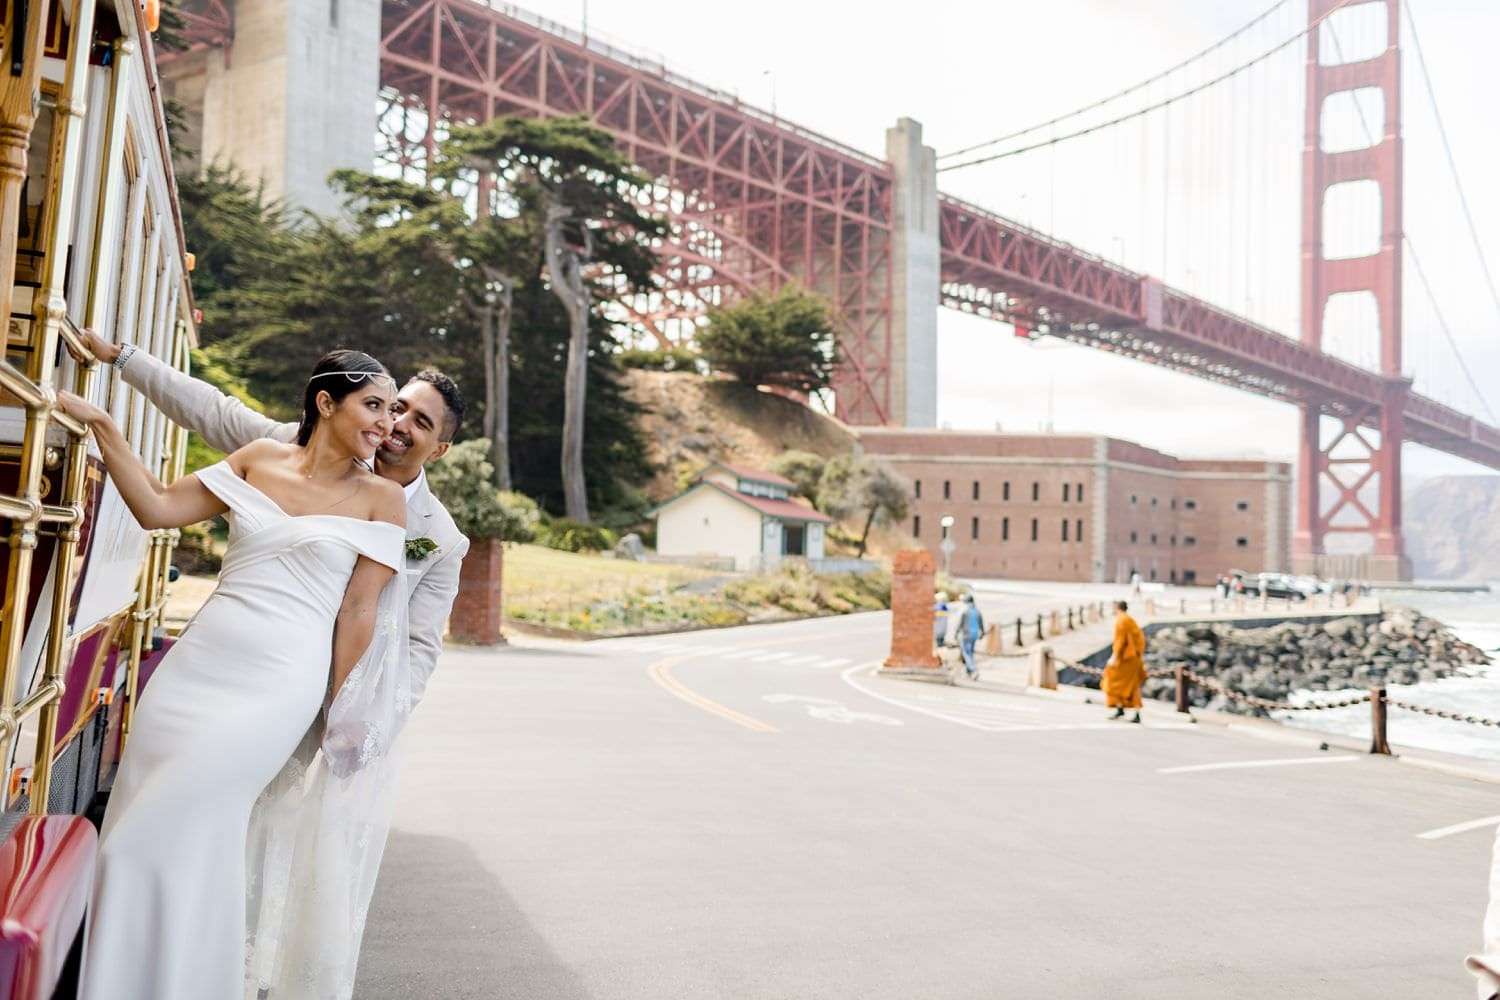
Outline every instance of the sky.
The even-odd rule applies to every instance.
[[[1049,119],[1157,74],[1246,24],[1274,0],[1072,0],[928,1],[920,5],[765,0],[751,6],[665,0],[530,0],[525,7],[609,42],[663,62],[676,71],[873,155],[883,155],[885,130],[901,116],[922,122],[925,140],[942,154]],[[1304,43],[1299,40],[1224,84],[1127,125],[1000,162],[940,173],[940,188],[1296,335]],[[1295,458],[1297,414],[1290,406],[1057,341],[1019,341],[1005,325],[943,309],[939,318],[939,423],[956,428],[1106,433],[1183,456]],[[1438,311],[1429,306],[1407,254],[1405,364],[1419,390],[1482,417],[1486,414],[1437,323],[1440,311],[1488,406],[1500,412],[1500,307],[1487,290],[1442,149],[1407,24],[1402,20],[1405,229],[1434,288]],[[1488,0],[1410,0],[1441,113],[1485,252],[1500,273],[1500,187],[1483,183],[1500,153],[1489,48],[1472,41],[1500,37],[1500,5]],[[1163,98],[1247,62],[1305,27],[1305,0],[1290,2],[1202,62],[1076,123],[1094,123]],[[1378,236],[1376,196],[1353,190],[1324,214],[1328,240],[1352,253]],[[1369,363],[1374,349],[1367,304],[1351,299],[1327,315],[1327,348],[1351,360]],[[1338,13],[1333,29],[1347,58],[1384,44],[1377,7]],[[1365,96],[1326,111],[1325,131],[1359,145],[1359,132],[1382,129],[1383,108]],[[1403,453],[1407,479],[1486,471],[1409,444]]]

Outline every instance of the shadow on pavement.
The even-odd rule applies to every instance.
[[[410,1000],[415,997],[460,1000],[593,1000],[578,977],[552,952],[493,874],[486,870],[466,844],[456,839],[391,831],[365,932],[354,997],[358,1000]]]

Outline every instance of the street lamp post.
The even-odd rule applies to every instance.
[[[949,535],[950,530],[955,522],[954,516],[945,514],[939,519],[942,530],[942,537],[939,548],[943,555],[945,575],[951,575],[951,557],[956,547]]]

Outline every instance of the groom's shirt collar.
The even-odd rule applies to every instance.
[[[408,504],[412,501],[419,491],[425,488],[425,468],[419,472],[417,477],[403,487],[406,500]]]

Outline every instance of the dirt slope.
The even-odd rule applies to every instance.
[[[675,496],[679,475],[716,460],[765,469],[782,452],[794,448],[828,456],[852,450],[856,437],[842,424],[791,399],[752,389],[730,380],[707,378],[688,373],[630,370],[624,376],[629,395],[646,410],[639,421],[648,446],[648,457],[660,469],[646,489],[653,502]]]

